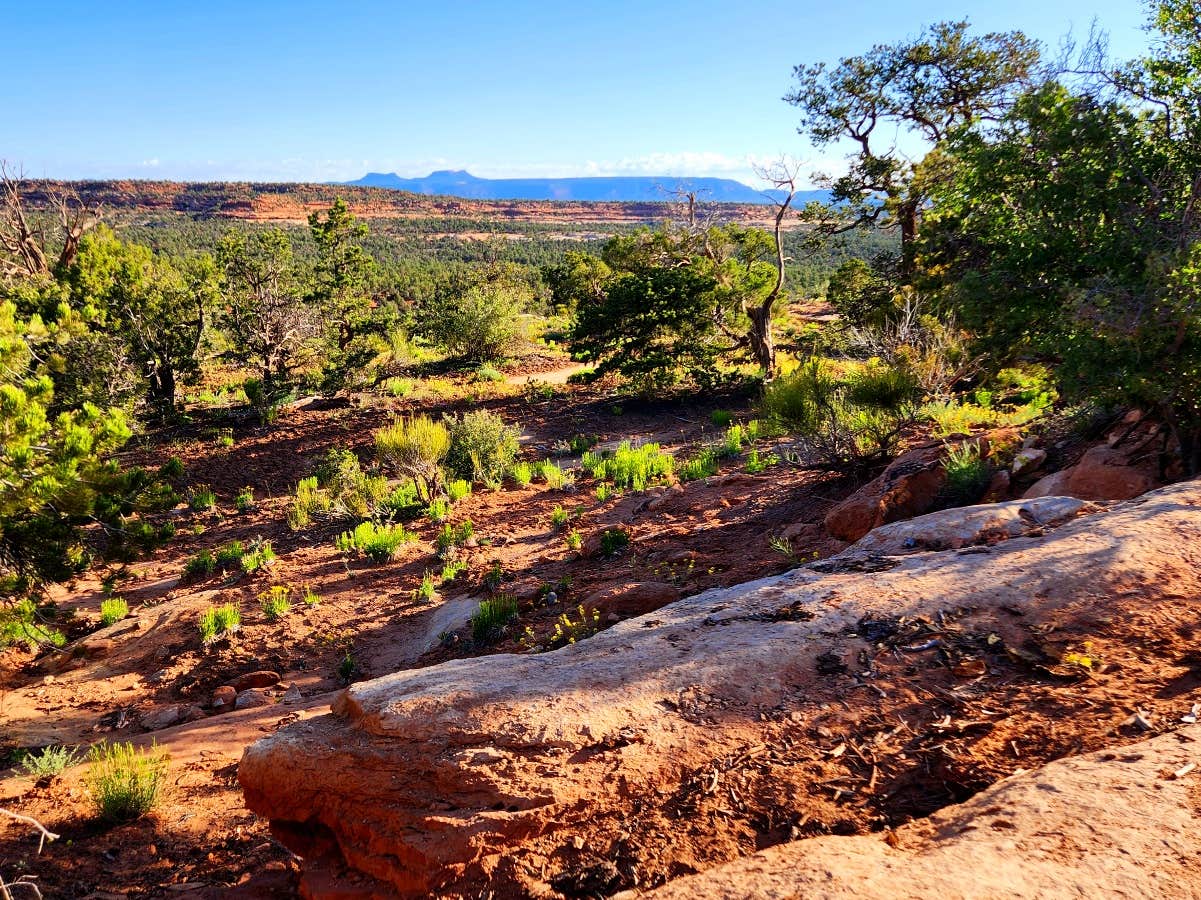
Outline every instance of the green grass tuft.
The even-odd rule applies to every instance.
[[[89,768],[85,780],[100,817],[108,822],[121,823],[136,820],[150,811],[155,805],[166,782],[168,757],[155,746],[145,750],[135,748],[130,742],[109,744],[103,743],[92,747],[88,754]]]

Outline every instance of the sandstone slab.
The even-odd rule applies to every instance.
[[[952,616],[956,630],[976,646],[1020,646],[1031,635],[1062,634],[1076,624],[1086,634],[1110,633],[1112,658],[1137,659],[1149,653],[1144,629],[1119,624],[1201,595],[1201,483],[1189,482],[997,544],[986,553],[942,551],[879,557],[881,565],[799,569],[781,576],[689,597],[555,652],[462,659],[360,683],[339,694],[329,714],[286,726],[246,749],[238,773],[249,809],[270,819],[274,834],[304,859],[308,897],[336,897],[348,871],[368,885],[359,896],[550,896],[572,879],[578,896],[617,889],[652,864],[662,879],[754,857],[758,813],[739,811],[766,747],[800,748],[798,761],[776,765],[762,786],[767,803],[821,802],[831,822],[843,813],[836,800],[805,800],[831,791],[815,782],[808,760],[852,757],[828,726],[796,724],[845,714],[839,701],[884,705],[869,672],[877,639],[865,631]],[[653,856],[582,863],[578,857],[605,837],[616,846],[636,827],[653,841]],[[1041,886],[1053,870],[1040,868],[1041,845],[1009,841],[1010,863]],[[980,896],[949,890],[933,855],[910,891],[896,896]],[[887,702],[908,702],[914,680],[935,662],[904,650],[913,668],[886,685]],[[1166,881],[1179,873],[1159,850],[1123,871]],[[1070,704],[1056,707],[1057,726],[1069,729]],[[1074,801],[1065,808],[1087,818],[1095,806]],[[906,719],[931,721],[931,711],[919,705]],[[707,896],[751,896],[744,885]],[[1178,844],[1180,859],[1195,859],[1191,843]],[[820,890],[765,896],[823,896]],[[713,798],[704,816],[695,812],[705,797]],[[1100,711],[1081,708],[1093,722]]]
[[[843,552],[841,556],[872,554],[890,555],[918,551],[958,549],[973,545],[991,543],[1020,536],[1042,527],[1058,525],[1081,514],[1096,511],[1096,506],[1072,497],[1043,497],[1034,499],[968,506],[933,513],[879,527]]]

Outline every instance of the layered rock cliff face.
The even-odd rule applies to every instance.
[[[1162,725],[1185,697],[1162,686],[1191,684],[1178,642],[1193,640],[1201,604],[1201,483],[1190,481],[1106,510],[1044,498],[1038,508],[1007,510],[999,526],[974,533],[957,509],[904,523],[908,531],[775,578],[690,597],[553,653],[467,658],[356,684],[338,698],[330,715],[289,726],[246,749],[239,771],[247,802],[305,862],[309,896],[598,896],[634,888],[725,897],[754,895],[738,879],[766,877],[754,866],[768,866],[778,877],[761,897],[809,896],[830,867],[824,855],[806,863],[810,835],[866,833],[928,813],[1048,759],[1133,739]],[[999,896],[971,891],[971,853],[919,853],[930,878],[916,873],[897,896]],[[863,866],[904,861],[882,838],[825,838],[869,842],[849,853]],[[1006,851],[1021,861],[1044,845],[1015,839]],[[951,862],[964,866],[962,891],[944,890]],[[953,541],[922,541],[950,523]],[[1087,816],[1091,807],[1083,800],[1064,815]],[[893,840],[918,841],[916,824]],[[1137,863],[1155,869],[1162,853]],[[1090,893],[1077,883],[1064,896]]]

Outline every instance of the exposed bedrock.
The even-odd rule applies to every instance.
[[[985,519],[994,546],[975,546],[960,510],[924,517],[930,535],[954,519],[954,550],[905,553],[886,541],[870,554],[854,548],[813,568],[690,597],[552,653],[465,658],[356,684],[339,696],[329,715],[286,727],[246,749],[238,774],[250,809],[271,819],[275,834],[305,859],[309,896],[353,896],[361,874],[361,896],[469,895],[490,889],[499,897],[605,894],[633,886],[643,888],[722,865],[807,833],[807,821],[837,832],[846,821],[839,790],[813,788],[823,766],[859,763],[838,749],[837,718],[881,721],[877,743],[896,720],[930,719],[929,699],[956,687],[950,662],[964,655],[981,676],[981,692],[1028,677],[1014,666],[1039,662],[1026,647],[1035,634],[1090,634],[1111,653],[1139,639],[1138,618],[1151,606],[1183,609],[1201,594],[1201,483],[1189,481],[1095,513],[1046,500]],[[954,658],[928,665],[903,646],[880,649],[913,621],[955,623],[932,643]],[[891,787],[893,802],[914,792],[918,813],[929,758],[909,752],[896,758],[923,761]],[[987,714],[1006,716],[1004,701],[995,701]],[[1067,728],[1076,710],[1054,712]],[[863,813],[846,828],[864,831]],[[981,773],[986,783],[1008,772]],[[1018,840],[1009,852],[1029,853]]]

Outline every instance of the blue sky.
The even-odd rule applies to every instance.
[[[873,44],[913,35],[928,22],[965,17],[979,30],[1021,29],[1053,46],[1070,30],[1083,36],[1095,16],[1119,58],[1137,55],[1146,47],[1141,4],[1131,0],[989,0],[868,2],[864,0],[760,0],[753,2],[622,0],[590,4],[513,0],[503,3],[322,2],[261,0],[65,3],[10,3],[1,12],[7,71],[22,73],[20,89],[9,92],[0,133],[0,155],[33,177],[219,180],[347,180],[373,170],[419,175],[438,168],[465,168],[480,176],[621,174],[718,175],[753,181],[752,162],[788,154],[820,169],[828,166],[796,133],[796,112],[780,99],[790,87],[792,67],[861,52]]]

